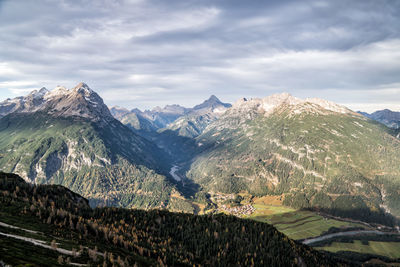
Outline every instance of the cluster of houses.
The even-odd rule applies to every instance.
[[[255,209],[252,205],[248,204],[249,205],[246,205],[230,207],[226,205],[222,205],[220,208],[221,211],[227,212],[233,215],[238,216],[244,215],[248,215],[252,214],[255,210]]]

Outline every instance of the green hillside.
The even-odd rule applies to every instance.
[[[384,223],[393,224],[392,218],[383,214],[385,210],[396,216],[400,216],[400,141],[388,133],[386,127],[349,111],[341,113],[327,110],[315,104],[306,102],[298,105],[282,104],[271,113],[261,113],[255,108],[249,108],[242,110],[233,108],[227,111],[221,118],[210,125],[204,133],[197,138],[197,142],[202,144],[203,150],[188,166],[187,177],[203,187],[205,191],[236,193],[245,191],[255,195],[280,194],[285,196],[284,204],[299,208],[314,208],[321,209],[339,216],[350,217]]]
[[[351,264],[321,253],[292,241],[269,224],[222,215],[197,216],[188,214],[175,213],[159,210],[147,211],[106,208],[90,209],[87,200],[61,186],[47,185],[33,186],[24,182],[21,177],[11,174],[0,173],[0,260],[7,264],[37,266],[53,266],[85,264],[92,266],[163,266],[167,265],[184,266],[231,266],[235,265],[268,266],[334,266]],[[24,253],[28,248],[30,253]]]
[[[0,120],[0,169],[7,172],[15,172],[29,180],[40,184],[46,183],[63,185],[74,191],[88,198],[94,204],[118,205],[124,207],[129,207],[133,206],[146,208],[168,206],[171,192],[175,190],[164,174],[168,171],[168,160],[156,146],[145,139],[135,134],[116,120],[112,121],[107,124],[94,123],[88,120],[78,117],[55,117],[42,113],[37,112],[32,114],[10,114]]]

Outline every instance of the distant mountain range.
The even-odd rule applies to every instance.
[[[130,111],[124,108],[118,107],[112,107],[110,110],[112,115],[119,120],[133,129],[137,130],[152,131],[156,131],[160,129],[171,130],[178,133],[179,135],[193,137],[199,135],[209,123],[213,121],[228,108],[232,106],[227,103],[222,103],[216,96],[212,95],[211,97],[202,103],[191,108],[187,108],[177,105],[168,105],[163,108],[157,107],[151,110],[146,110],[143,112],[138,109],[134,109]]]
[[[398,112],[392,111],[388,109],[386,109],[382,110],[376,111],[370,114],[365,112],[360,112],[359,110],[359,113],[371,119],[379,122],[386,125],[387,126],[394,129],[399,129],[400,127],[400,112]]]
[[[314,209],[340,216],[393,225],[400,216],[400,142],[394,135],[394,131],[344,107],[325,100],[313,98],[302,100],[285,93],[273,95],[262,99],[241,99],[232,105],[221,102],[215,95],[192,109],[174,105],[143,111],[114,107],[109,111],[99,96],[85,84],[81,83],[70,91],[62,87],[49,91],[43,88],[26,96],[0,102],[0,169],[9,172],[16,172],[29,182],[61,184],[88,198],[93,205],[100,204],[147,208],[166,208],[172,210],[194,212],[200,204],[212,209],[213,204],[208,194],[233,194],[246,193],[254,196],[281,195],[287,206]]]

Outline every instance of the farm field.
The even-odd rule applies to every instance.
[[[364,244],[359,240],[355,240],[351,243],[346,243],[334,242],[330,245],[322,247],[315,247],[315,249],[324,250],[332,252],[345,251],[351,251],[361,253],[366,253],[379,255],[384,256],[391,258],[400,258],[400,242],[386,242],[368,241],[368,245]]]
[[[280,231],[287,235],[289,237],[297,240],[316,237],[327,231],[332,227],[340,228],[361,227],[366,228],[365,226],[360,224],[342,221],[326,218],[310,211],[300,211],[288,207],[277,205],[254,204],[256,211],[248,217],[255,220],[272,224]]]
[[[361,224],[326,218],[314,212],[297,210],[292,208],[281,205],[276,199],[264,199],[256,199],[253,203],[254,208],[256,209],[254,213],[247,217],[254,220],[269,223],[275,226],[277,229],[291,238],[297,240],[315,237],[319,236],[330,229],[331,227],[340,228],[361,227],[367,230],[367,226]],[[363,244],[360,240],[355,240],[351,243],[333,242],[329,245],[313,248],[332,252],[345,251],[373,254],[388,257],[393,259],[400,258],[400,242],[387,242],[369,241]],[[269,201],[273,201],[274,204],[268,204]]]

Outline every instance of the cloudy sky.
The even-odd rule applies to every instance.
[[[51,89],[60,84],[70,88],[82,80],[100,94],[108,105],[147,108],[173,103],[191,107],[215,93],[222,101],[232,102],[241,97],[261,97],[284,91],[299,97],[320,97],[346,105],[352,109],[370,111],[387,107],[396,110],[400,110],[400,1],[371,0],[349,1],[301,1],[185,0],[127,0],[65,1],[57,0],[0,0],[0,99],[27,94],[31,90],[44,86]]]

